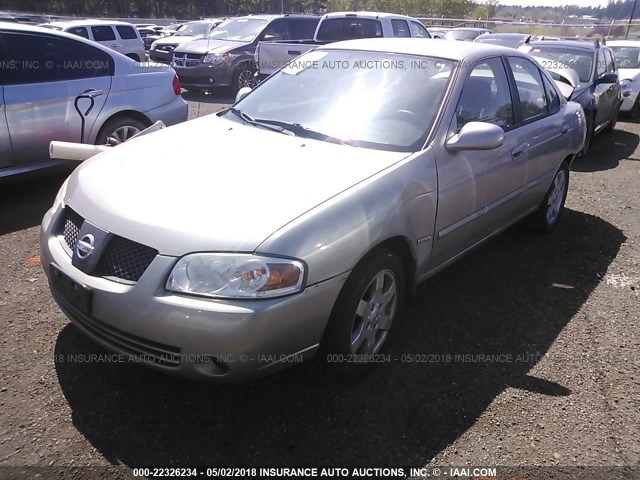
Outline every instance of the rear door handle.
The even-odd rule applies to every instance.
[[[567,124],[563,124],[565,125],[562,125],[561,134],[562,136],[566,135],[569,131],[569,126]]]
[[[104,91],[102,90],[89,89],[85,91],[82,94],[93,98],[104,95]]]

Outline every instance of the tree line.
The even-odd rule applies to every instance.
[[[208,17],[262,13],[298,12],[303,13],[321,13],[329,11],[361,10],[378,11],[385,11],[416,16],[425,16],[457,18],[486,18],[503,17],[531,21],[555,21],[573,15],[580,16],[587,15],[606,20],[628,18],[633,6],[634,0],[612,0],[604,7],[583,7],[576,5],[564,7],[524,7],[502,6],[495,0],[480,1],[474,0],[26,0],[1,0],[0,5],[3,10],[58,15],[190,19]]]

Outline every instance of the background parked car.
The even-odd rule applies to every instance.
[[[514,33],[486,33],[478,36],[473,40],[474,42],[492,44],[513,48],[517,48],[526,42],[532,40],[532,35],[528,34]]]
[[[447,32],[452,30],[452,28],[446,27],[436,27],[428,26],[427,28],[432,38],[444,39]]]
[[[594,135],[600,132],[609,132],[615,128],[622,100],[621,90],[617,68],[614,59],[612,50],[599,41],[591,42],[567,40],[549,41],[529,42],[518,48],[532,56],[547,70],[568,80],[568,76],[577,75],[578,82],[569,99],[580,103],[585,113],[587,125],[587,137],[582,154],[587,153]]]
[[[95,20],[79,20],[68,22],[53,22],[39,25],[42,27],[65,32],[79,36],[96,42],[106,47],[110,48],[131,58],[138,61],[144,61],[146,57],[143,41],[138,31],[133,24],[123,22]]]
[[[312,15],[254,15],[229,19],[217,27],[205,38],[189,42],[174,49],[172,65],[180,77],[182,86],[186,89],[195,90],[203,90],[220,87],[230,87],[235,91],[245,86],[254,86],[257,82],[255,75],[257,68],[255,61],[255,54],[258,43],[262,41],[307,39],[313,37],[320,17]]]
[[[635,120],[640,120],[640,41],[636,40],[616,40],[607,42],[607,46],[612,49],[621,84],[621,88],[623,95],[623,101],[620,109],[624,112],[630,112]]]
[[[124,140],[158,120],[170,125],[185,121],[187,117],[187,103],[182,99],[178,78],[173,70],[165,67],[149,66],[142,68],[133,60],[103,46],[77,36],[48,29],[8,23],[0,25],[0,50],[4,52],[13,69],[0,69],[0,99],[5,99],[0,108],[0,177],[49,166],[49,144],[52,140],[104,144],[111,138]]]
[[[173,35],[158,39],[151,44],[149,54],[151,60],[163,63],[169,63],[172,61],[173,51],[178,46],[195,39],[201,38],[208,34],[217,26],[224,21],[221,19],[210,19],[188,22],[177,30]]]
[[[448,40],[467,41],[472,41],[480,35],[488,33],[492,33],[492,31],[487,29],[481,28],[462,27],[458,27],[446,32],[446,33],[444,38]]]

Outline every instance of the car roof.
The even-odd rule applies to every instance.
[[[63,21],[58,21],[50,22],[49,25],[56,26],[62,28],[77,26],[89,26],[112,25],[118,25],[135,26],[129,22],[94,19],[77,19],[79,20]]]
[[[434,39],[394,38],[373,38],[371,39],[358,39],[332,43],[318,48],[334,50],[359,50],[388,53],[396,53],[421,56],[427,56],[458,61],[465,59],[471,60],[489,55],[499,55],[503,54],[513,56],[515,50],[507,47],[489,44],[470,42],[454,42],[446,40]],[[527,56],[521,53],[520,56]]]
[[[495,38],[499,37],[512,38],[525,38],[531,36],[531,34],[519,33],[485,33],[477,37],[477,39],[484,38]]]
[[[528,45],[538,47],[550,47],[555,48],[562,47],[566,47],[582,49],[592,51],[596,51],[596,46],[592,43],[587,41],[573,40],[560,40],[546,41],[542,40],[538,41],[529,42]]]
[[[333,12],[325,14],[322,18],[343,18],[348,16],[350,18],[385,18],[392,17],[396,18],[400,17],[410,19],[414,18],[404,15],[385,12],[359,11],[344,11],[342,12]]]

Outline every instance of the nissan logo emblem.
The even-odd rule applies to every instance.
[[[83,259],[87,258],[93,253],[94,249],[94,244],[95,240],[93,234],[85,234],[78,242],[76,248],[76,253],[79,259]]]

